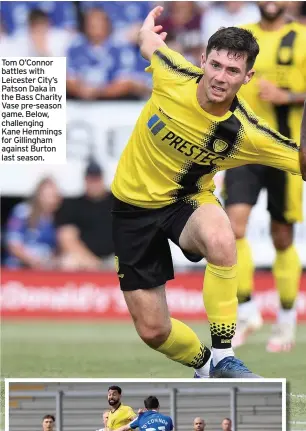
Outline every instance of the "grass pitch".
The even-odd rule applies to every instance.
[[[36,377],[41,377],[118,378],[122,377],[163,378],[187,378],[193,375],[192,370],[168,360],[162,355],[150,349],[139,339],[133,326],[130,322],[115,323],[111,322],[32,322],[5,321],[2,325],[2,377]],[[306,325],[298,325],[297,346],[291,353],[272,354],[265,351],[265,344],[270,334],[270,325],[265,325],[262,329],[251,336],[247,345],[236,350],[236,355],[246,363],[252,371],[264,377],[275,378],[282,377],[288,378],[288,385],[287,392],[295,395],[291,399],[289,413],[290,428],[295,431],[306,430]],[[191,323],[193,328],[202,340],[209,343],[210,338],[207,323]]]

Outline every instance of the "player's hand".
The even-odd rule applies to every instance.
[[[290,93],[286,90],[279,88],[274,84],[266,80],[262,79],[260,79],[258,85],[259,83],[259,95],[260,99],[271,103],[277,105],[285,105],[290,103]]]
[[[156,20],[162,13],[164,9],[162,6],[158,6],[153,9],[150,12],[144,21],[140,31],[151,31],[158,34],[159,37],[164,41],[166,39],[167,33],[163,32],[159,34],[158,33],[162,30],[162,26],[161,25],[157,25],[155,24]]]

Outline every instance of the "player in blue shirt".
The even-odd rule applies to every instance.
[[[157,397],[153,396],[148,396],[144,401],[145,410],[139,413],[139,414],[133,421],[115,431],[127,431],[131,429],[139,428],[140,430],[151,431],[173,431],[174,429],[173,422],[171,417],[159,413],[160,406]]]

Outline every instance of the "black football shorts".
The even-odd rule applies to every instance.
[[[283,223],[291,224],[302,220],[302,194],[303,186],[301,176],[294,175],[272,167],[257,165],[246,165],[226,171],[224,183],[223,195],[226,207],[232,205],[241,203],[253,206],[256,204],[261,189],[266,188],[268,195],[268,203],[267,208],[273,220]]]
[[[121,288],[125,291],[154,288],[164,284],[169,280],[174,278],[174,272],[172,258],[168,238],[179,246],[179,237],[187,221],[197,207],[191,203],[180,201],[158,209],[141,208],[122,202],[113,196],[112,220],[113,237],[115,249],[115,262]],[[202,256],[192,254],[182,250],[186,257],[193,262],[201,261]]]

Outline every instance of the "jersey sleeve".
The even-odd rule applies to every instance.
[[[172,431],[174,428],[172,418],[168,418],[170,419],[169,422],[169,431]]]
[[[152,56],[150,65],[145,70],[153,74],[153,90],[163,90],[172,82],[177,84],[184,81],[184,78],[188,79],[200,77],[203,75],[203,71],[199,68],[195,66],[187,60],[179,53],[167,47],[162,47],[155,51]]]
[[[128,418],[129,420],[133,420],[135,418],[136,414],[131,407],[129,407],[128,412]]]
[[[269,127],[270,126],[262,120],[260,118],[256,125],[256,129],[251,139],[253,144],[257,151],[254,162],[255,163],[266,165],[295,174],[301,175],[299,161],[299,147],[295,142],[285,137],[275,130]]]

